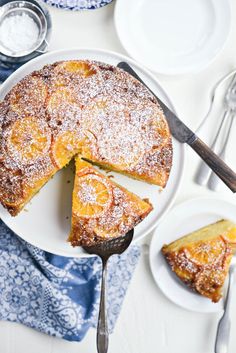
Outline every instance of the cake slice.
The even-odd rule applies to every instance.
[[[202,295],[210,299],[214,302],[218,302],[222,296],[222,290],[229,268],[232,257],[236,249],[236,225],[230,221],[226,220],[221,220],[213,224],[209,225],[179,239],[168,245],[163,245],[162,252],[171,268],[180,279],[192,289]]]
[[[147,200],[143,200],[119,185],[103,174],[99,172],[89,163],[76,156],[75,162],[76,166],[72,205],[72,219],[71,232],[68,241],[74,246],[93,245],[97,242],[108,240],[108,239],[125,235],[131,229],[144,219],[148,215],[152,209],[151,205]]]

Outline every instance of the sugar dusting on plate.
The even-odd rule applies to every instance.
[[[3,46],[12,52],[15,53],[26,51],[28,51],[33,48],[38,39],[39,33],[39,29],[36,23],[28,14],[22,13],[23,14],[14,15],[6,17],[2,22],[0,26],[0,40]]]

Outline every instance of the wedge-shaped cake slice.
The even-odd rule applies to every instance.
[[[97,171],[91,164],[76,156],[76,171],[73,194],[72,209],[72,221],[71,232],[68,239],[73,246],[90,245],[116,237],[124,235],[146,217],[152,209],[151,204],[146,200],[140,198],[114,182],[113,180]]]
[[[222,295],[222,289],[229,270],[230,262],[236,249],[236,225],[230,221],[226,220],[221,220],[213,224],[209,225],[179,239],[168,245],[163,246],[162,251],[167,261],[177,276],[192,289],[202,295],[209,298],[214,302],[218,302]]]

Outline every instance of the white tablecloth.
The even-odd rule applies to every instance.
[[[214,349],[214,343],[218,314],[200,314],[186,311],[171,303],[160,291],[155,284],[150,271],[148,257],[148,248],[145,244],[149,243],[151,236],[143,240],[143,253],[130,287],[114,333],[110,338],[110,352],[117,353],[212,353]],[[199,74],[175,77],[165,77],[158,74],[158,78],[170,96],[177,109],[179,115],[191,128],[195,129],[207,110],[209,101],[209,94],[212,86],[220,77],[236,67],[236,0],[231,0],[232,6],[232,29],[224,49],[211,66]],[[99,10],[83,12],[68,12],[50,8],[53,22],[53,32],[51,41],[50,50],[78,47],[101,48],[111,50],[126,54],[116,35],[113,20],[114,3]],[[71,343],[44,335],[18,324],[4,322],[0,322],[0,353],[96,353],[96,334],[94,329],[90,330],[83,342],[79,343]],[[186,165],[182,185],[178,193],[176,203],[197,196],[214,195],[210,191],[193,183],[193,176],[199,161],[192,151],[187,147]],[[232,332],[229,353],[236,352],[236,315],[232,315]],[[218,195],[236,203],[234,195],[225,189]],[[236,313],[236,301],[232,312]]]

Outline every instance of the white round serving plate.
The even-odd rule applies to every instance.
[[[190,73],[195,73],[203,69],[210,64],[223,47],[229,34],[231,19],[230,5],[228,0],[148,0],[117,0],[115,10],[115,24],[118,36],[125,49],[130,56],[150,69],[156,72],[164,74],[171,75]]]
[[[208,313],[213,312],[220,312],[223,308],[223,299],[217,303],[213,303],[208,299],[192,291],[178,279],[176,275],[171,270],[160,250],[164,244],[168,244],[185,235],[202,227],[210,224],[222,219],[229,219],[236,223],[236,205],[224,200],[213,197],[211,198],[198,198],[189,200],[182,203],[173,208],[165,217],[156,229],[153,236],[150,246],[150,252],[149,257],[151,270],[155,281],[158,286],[165,295],[170,300],[181,307],[192,311]]]
[[[75,257],[88,256],[81,247],[73,248],[70,244],[66,242],[70,229],[71,205],[71,197],[73,185],[73,176],[72,169],[70,166],[60,171],[47,183],[18,216],[12,218],[9,213],[0,205],[0,218],[19,236],[30,243],[42,249],[55,254]],[[167,211],[173,202],[181,180],[184,163],[184,146],[174,140],[173,143],[173,164],[167,186],[163,191],[159,191],[159,187],[135,180],[113,172],[109,173],[115,176],[115,180],[129,190],[144,198],[149,198],[154,207],[154,209],[146,219],[140,224],[135,229],[134,241],[141,239],[153,229]],[[8,91],[19,81],[28,74],[35,70],[41,69],[44,65],[63,60],[82,59],[96,60],[114,65],[116,65],[121,61],[126,61],[135,69],[140,76],[147,84],[170,108],[174,108],[169,98],[156,79],[147,71],[130,59],[117,53],[93,49],[73,49],[53,52],[41,56],[29,62],[20,68],[5,81],[0,90],[0,100],[4,98]]]

